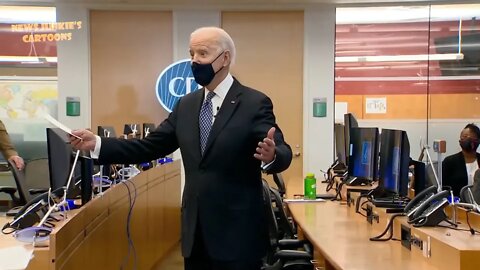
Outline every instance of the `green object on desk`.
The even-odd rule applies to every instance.
[[[308,173],[305,178],[304,181],[304,199],[308,199],[315,200],[316,198],[316,179],[314,174],[312,173]]]

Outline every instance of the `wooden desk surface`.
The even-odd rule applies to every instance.
[[[58,222],[50,235],[49,247],[34,247],[33,256],[26,270],[40,270],[110,269],[118,269],[125,263],[125,269],[134,269],[134,255],[128,256],[129,250],[125,228],[130,205],[130,194],[136,193],[136,201],[130,221],[131,238],[135,245],[138,269],[149,269],[174,246],[178,243],[180,236],[180,161],[175,162],[157,167],[137,175],[131,181],[113,186],[102,195],[96,197],[80,208],[69,212],[68,219]],[[0,248],[22,246],[33,248],[31,244],[25,244],[17,241],[10,235],[0,234]],[[0,220],[1,225],[13,219],[2,216]],[[131,186],[127,191],[126,185]]]
[[[315,248],[335,269],[366,269],[364,270],[420,269],[427,270],[435,268],[424,261],[413,256],[406,248],[402,247],[399,241],[375,242],[369,241],[370,237],[378,235],[380,231],[374,230],[373,226],[366,222],[364,217],[356,213],[350,208],[337,202],[326,201],[328,202],[310,203],[293,203],[287,204],[292,215],[306,237],[311,241]]]

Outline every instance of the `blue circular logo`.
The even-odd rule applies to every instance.
[[[171,112],[174,106],[180,98],[189,93],[197,90],[202,87],[195,82],[191,69],[191,64],[190,59],[184,59],[173,63],[163,70],[157,79],[156,88],[156,92],[157,98],[161,105],[169,112]]]

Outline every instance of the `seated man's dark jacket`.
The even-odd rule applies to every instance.
[[[455,196],[459,196],[461,188],[468,185],[468,177],[466,167],[465,159],[461,151],[459,153],[452,155],[448,156],[443,160],[442,165],[442,186],[450,186],[452,189]],[[480,162],[480,154],[477,152],[477,162]]]
[[[183,97],[178,101],[169,117],[159,125],[159,127],[143,140],[120,140],[108,138],[102,138],[99,162],[105,164],[117,163],[133,164],[162,157],[180,148],[185,170],[185,184],[182,205],[182,252],[185,257],[189,257],[191,253],[197,221],[201,224],[201,232],[209,255],[215,260],[257,260],[265,255],[268,239],[267,224],[263,206],[261,166],[261,162],[254,157],[258,143],[264,139],[272,126],[277,128],[274,136],[276,153],[275,161],[268,169],[269,173],[280,172],[289,167],[292,157],[291,147],[284,142],[282,131],[276,124],[272,102],[265,94],[242,85],[235,79],[224,100],[217,114],[209,136],[204,155],[201,156],[199,138],[199,112],[204,99],[204,90],[198,90]]]

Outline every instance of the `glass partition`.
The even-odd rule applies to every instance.
[[[448,60],[430,60],[429,65],[429,118],[428,127],[429,141],[440,139],[447,140],[447,156],[460,151],[458,140],[461,131],[467,123],[474,123],[479,124],[480,114],[480,23],[480,5],[447,5],[431,6],[430,27],[430,45],[429,50],[431,54],[437,54],[452,55]]]
[[[336,116],[348,112],[353,113],[358,120],[360,126],[401,129],[407,131],[411,146],[411,158],[418,158],[422,143],[432,144],[433,140],[442,139],[447,140],[447,155],[460,151],[458,139],[461,129],[469,122],[477,123],[480,116],[479,108],[480,74],[479,70],[480,46],[480,24],[477,20],[480,16],[480,5],[461,5],[409,6],[379,7],[337,8],[335,63],[335,100]]]

